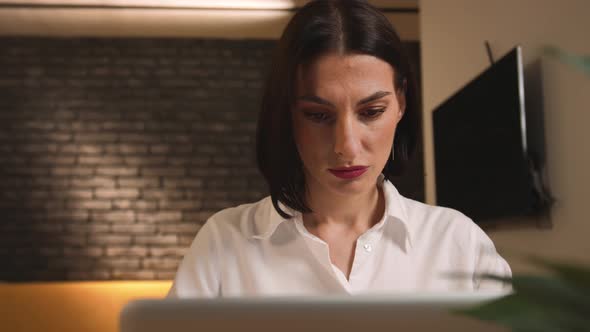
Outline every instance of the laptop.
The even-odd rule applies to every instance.
[[[451,312],[453,309],[468,308],[502,296],[507,293],[493,293],[480,292],[472,293],[416,294],[362,295],[349,295],[301,297],[229,298],[207,299],[188,299],[134,300],[126,305],[120,315],[120,332],[182,332],[207,331],[230,332],[245,331],[268,332],[297,332],[336,331],[340,332],[413,331],[475,331],[486,332],[507,331],[509,329]]]

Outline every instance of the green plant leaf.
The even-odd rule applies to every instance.
[[[533,331],[537,332],[570,331],[590,331],[590,326],[587,318],[571,313],[556,306],[554,307],[531,301],[523,297],[516,294],[512,294],[498,300],[473,308],[454,311],[457,313],[509,327],[514,331]]]
[[[547,46],[543,48],[543,53],[549,56],[557,59],[565,63],[567,63],[579,69],[580,69],[588,75],[590,75],[590,56],[580,56],[571,54],[560,49],[556,47],[551,46]]]
[[[543,307],[534,304],[522,297],[513,294],[474,308],[458,310],[453,312],[483,320],[495,322],[500,325],[511,327],[515,331],[530,331],[547,332],[560,331],[558,327],[554,326],[554,323],[547,321],[547,315]]]
[[[537,276],[525,276],[514,276],[512,285],[514,289],[519,296],[528,300],[542,305],[559,307],[581,315],[586,315],[590,314],[590,297],[583,292],[581,292],[570,284],[558,278],[543,277]]]
[[[590,268],[574,264],[552,262],[543,258],[529,257],[531,262],[550,271],[554,274],[550,276],[516,275],[513,278],[486,274],[476,276],[485,279],[511,283],[515,293],[467,310],[459,310],[454,312],[484,320],[491,321],[511,328],[514,332],[590,331]]]
[[[538,257],[529,257],[529,261],[552,272],[561,280],[569,284],[576,289],[585,293],[590,297],[590,268],[583,266],[570,263],[551,262],[551,261]]]

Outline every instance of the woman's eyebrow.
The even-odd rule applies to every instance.
[[[305,101],[332,107],[336,107],[332,103],[318,96],[314,95],[304,95],[296,98],[299,101]],[[392,94],[392,92],[386,91],[377,91],[369,96],[362,99],[356,104],[359,106],[366,104],[384,97],[385,96]]]
[[[315,95],[304,95],[296,98],[299,101],[309,102],[324,105],[326,106],[335,107],[332,103],[322,98]]]
[[[378,91],[369,96],[362,99],[357,103],[357,106],[360,106],[366,104],[384,97],[393,93],[386,91]]]

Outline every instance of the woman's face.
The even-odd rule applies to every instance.
[[[308,66],[299,68],[296,85],[296,101],[292,113],[295,142],[303,164],[307,188],[313,193],[317,191],[340,195],[358,194],[374,190],[376,181],[390,156],[396,126],[402,117],[405,107],[405,98],[402,92],[397,93],[394,87],[394,70],[387,62],[369,55],[340,55],[330,53],[319,58]]]

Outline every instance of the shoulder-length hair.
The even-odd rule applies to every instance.
[[[305,183],[303,165],[294,142],[291,113],[295,100],[296,73],[299,67],[309,64],[319,57],[331,52],[342,54],[364,54],[376,57],[390,64],[394,70],[394,88],[405,93],[406,109],[395,133],[393,150],[395,161],[389,159],[382,172],[386,180],[401,174],[407,161],[413,152],[418,138],[420,123],[419,109],[417,103],[417,89],[410,63],[397,33],[384,15],[365,1],[359,0],[319,0],[310,2],[300,9],[289,22],[283,33],[273,56],[272,63],[264,88],[258,123],[256,142],[258,167],[268,184],[273,206],[283,218],[292,218],[289,214],[282,210],[279,203],[302,213],[312,212],[305,199]]]

